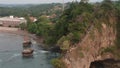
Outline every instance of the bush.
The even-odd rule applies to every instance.
[[[70,43],[68,40],[64,40],[66,41],[63,41],[63,43],[60,48],[64,51],[68,50],[69,49]]]
[[[73,38],[72,39],[73,43],[78,43],[80,41],[81,33],[82,32],[73,32]]]
[[[66,67],[62,60],[61,60],[57,58],[53,59],[52,58],[51,62],[54,67],[55,68],[66,68]]]
[[[69,49],[70,45],[70,42],[66,36],[63,36],[63,37],[59,39],[57,43],[60,47],[60,49],[64,52]]]

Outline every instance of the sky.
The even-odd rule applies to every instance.
[[[62,3],[64,1],[62,0],[0,0],[0,4],[35,4],[48,3]],[[103,0],[90,0],[90,2],[98,2]],[[75,0],[63,0],[66,2],[70,2]],[[81,0],[77,0],[79,1]]]

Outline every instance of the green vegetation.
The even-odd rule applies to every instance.
[[[74,44],[78,43],[78,42],[82,41],[82,39],[89,31],[93,30],[93,28],[97,30],[100,34],[102,30],[102,28],[101,30],[103,24],[110,27],[112,26],[116,26],[117,32],[116,46],[114,47],[103,48],[101,53],[110,52],[116,54],[117,54],[117,51],[115,50],[119,50],[120,46],[120,20],[119,22],[120,16],[120,1],[117,1],[113,2],[110,0],[104,0],[103,2],[95,4],[85,3],[84,4],[84,0],[80,1],[82,2],[71,2],[73,3],[69,4],[69,8],[66,9],[59,17],[60,18],[52,19],[53,20],[43,17],[45,16],[38,16],[38,21],[33,23],[32,22],[28,22],[27,25],[27,27],[24,27],[24,25],[20,26],[23,28],[27,28],[28,31],[35,34],[40,36],[44,38],[44,43],[50,46],[47,47],[59,46],[63,53],[65,53],[71,46],[75,46]],[[54,59],[53,58],[52,63],[56,68],[64,68],[64,66],[63,62],[59,59]],[[80,57],[84,57],[84,54],[80,51],[79,53]],[[92,39],[94,39],[94,32],[92,32],[91,35]],[[115,19],[111,19],[116,17],[116,21],[111,21]],[[51,23],[50,25],[51,20],[53,22],[54,20],[54,23]],[[119,54],[118,56],[120,56]]]
[[[53,45],[53,44],[57,44],[58,41],[62,39],[61,38],[65,37],[67,40],[68,41],[70,42],[69,45],[70,43],[69,47],[71,44],[77,43],[81,40],[80,38],[86,33],[87,27],[91,24],[86,22],[88,22],[89,19],[90,21],[90,14],[92,14],[93,10],[93,8],[91,4],[86,4],[79,2],[81,3],[76,2],[78,3],[71,3],[70,8],[66,9],[62,15],[61,15],[59,19],[56,23],[52,31],[53,34],[48,35],[52,37],[48,39],[53,42],[47,43]],[[77,19],[76,17],[82,18],[82,16],[84,20],[78,21],[74,20]],[[88,16],[87,18],[84,16]]]
[[[107,7],[111,8],[109,7],[113,8],[114,7],[114,9],[112,9],[112,10],[107,8],[106,7],[106,11],[110,11],[111,10],[111,14],[110,12],[108,13],[107,14],[107,15],[112,17],[116,17],[116,21],[115,24],[116,22],[115,28],[116,26],[115,30],[116,28],[117,32],[115,43],[115,46],[111,46],[111,47],[104,48],[101,50],[101,54],[103,54],[107,52],[114,54],[114,56],[115,56],[120,59],[119,48],[120,50],[120,20],[119,22],[120,16],[120,1],[112,2],[111,2],[108,0],[110,2],[107,2],[107,0],[105,0],[105,3],[109,6],[105,6]],[[111,23],[113,24],[115,23]],[[104,3],[104,5],[105,5],[105,4]],[[112,4],[112,5],[111,6],[111,4]],[[112,13],[113,13],[113,14],[112,15]],[[114,26],[115,25],[113,25],[113,26]]]
[[[92,4],[81,2],[71,2],[73,3],[69,4],[69,8],[66,9],[58,19],[54,20],[54,23],[49,23],[53,20],[47,18],[43,16],[38,17],[38,21],[34,23],[28,22],[27,26],[27,30],[30,32],[40,36],[44,38],[45,39],[44,42],[45,43],[50,46],[47,47],[56,46],[60,46],[61,50],[63,50],[63,52],[66,52],[69,48],[70,47],[79,42],[83,40],[82,39],[89,31],[93,30],[93,26],[95,30],[96,28],[100,34],[102,30],[101,28],[103,23],[107,25],[108,26],[117,26],[114,23],[116,23],[117,22],[111,21],[112,18],[110,17],[120,17],[118,13],[120,13],[119,10],[120,12],[119,6],[118,8],[119,4],[118,2],[113,2],[109,0],[104,0],[103,2],[96,4]],[[117,34],[118,38],[120,34]],[[120,29],[118,28],[117,28],[118,30]],[[92,36],[93,38],[94,40],[94,37]],[[119,44],[118,41],[117,44]],[[92,35],[92,33],[90,34]],[[117,25],[118,26],[120,25]]]
[[[63,51],[67,51],[68,50],[70,45],[70,41],[65,39],[67,38],[64,36],[58,41],[58,45],[60,45],[60,49]]]
[[[34,22],[30,22],[30,20],[27,24],[27,30],[30,32],[39,36],[43,36],[41,37],[46,38],[48,37],[48,33],[51,29],[53,25],[50,24],[50,20],[47,18],[43,16],[42,16],[37,20],[39,21]]]
[[[21,24],[22,29],[27,28],[28,31],[44,38],[44,43],[50,46],[47,47],[57,46],[55,45],[59,46],[62,51],[65,52],[72,46],[77,43],[81,41],[82,41],[82,39],[90,30],[90,32],[94,29],[92,28],[97,29],[101,34],[102,28],[102,24],[106,24],[106,25],[111,27],[112,26],[116,26],[115,22],[116,24],[117,22],[117,38],[116,45],[118,45],[120,44],[119,40],[120,34],[119,35],[120,30],[119,25],[120,25],[118,20],[116,21],[112,21],[111,22],[112,18],[117,18],[119,19],[120,12],[120,8],[117,6],[120,6],[119,0],[118,2],[113,2],[110,0],[104,0],[103,2],[96,4],[84,3],[84,0],[80,2],[73,2],[69,4],[69,8],[66,9],[59,17],[54,20],[54,23],[50,23],[53,22],[53,18],[52,20],[48,18],[47,18],[43,15],[38,17],[38,21],[37,21],[33,23],[28,20],[27,26],[24,26],[24,24]],[[91,34],[92,39],[94,39],[93,32]]]
[[[28,22],[27,24],[20,24],[21,29],[26,29],[30,32],[42,37],[45,39],[44,42],[46,44],[50,46],[48,47],[55,46],[60,46],[60,48],[64,51],[66,51],[70,47],[75,44],[81,41],[82,41],[82,39],[86,34],[87,33],[92,30],[92,26],[96,29],[101,33],[102,29],[101,28],[103,23],[107,25],[108,26],[117,26],[117,36],[116,45],[119,45],[120,43],[120,30],[119,26],[120,26],[119,20],[115,21],[117,22],[113,22],[111,21],[112,17],[116,17],[119,19],[120,17],[120,1],[117,1],[105,0],[100,3],[96,3],[92,4],[88,3],[88,0],[82,0],[81,2],[77,2],[67,3],[66,5],[70,6],[66,8],[64,12],[62,12],[61,7],[62,9],[62,5],[58,3],[56,4],[50,4],[32,5],[23,5],[25,6],[20,5],[18,6],[14,5],[10,7],[7,6],[7,7],[4,6],[0,7],[0,16],[7,16],[9,15],[22,16],[27,18]],[[38,21],[34,22],[29,21],[29,17],[28,19],[29,16],[34,16],[38,18]],[[53,14],[57,15],[56,18],[50,18],[44,17],[48,15],[53,15]],[[94,36],[92,36],[93,34],[91,33],[91,36],[94,40]],[[113,24],[116,23],[117,23],[117,25]],[[28,17],[26,17],[27,15]]]
[[[61,8],[61,4],[50,4],[44,5],[46,4],[39,5],[35,5],[23,7],[24,6],[18,7],[0,7],[0,16],[6,16],[11,15],[20,16],[24,16],[28,21],[28,23],[26,24],[21,24],[20,26],[22,30],[26,29],[30,32],[37,35],[42,37],[44,39],[44,43],[50,47],[59,46],[63,53],[65,53],[71,46],[75,46],[75,44],[79,43],[83,39],[86,34],[90,32],[91,32],[91,34],[92,39],[94,39],[94,32],[92,32],[90,31],[94,29],[96,29],[100,34],[102,30],[102,24],[104,24],[111,27],[111,26],[115,26],[117,30],[117,34],[116,36],[117,38],[115,42],[116,43],[115,45],[117,46],[113,47],[103,48],[101,52],[101,53],[110,52],[116,54],[117,54],[120,48],[120,20],[119,22],[120,16],[120,1],[118,1],[104,0],[100,3],[91,4],[87,2],[85,2],[89,0],[83,0],[80,2],[75,2],[69,3],[69,7],[63,12],[62,13],[60,9],[56,10],[59,7]],[[50,62],[57,68],[65,68],[65,66],[61,60],[59,59],[54,59]],[[34,22],[31,22],[27,16],[34,16],[38,18],[38,21]],[[56,18],[48,18],[43,15],[53,15],[51,14],[55,14],[57,15]],[[80,57],[84,57],[84,55],[80,50],[79,53]],[[111,19],[114,18],[116,18],[115,19]],[[112,21],[115,20],[116,19],[116,21]],[[88,50],[87,47],[86,50]],[[120,56],[119,53],[118,56]],[[57,8],[55,8],[56,6]]]
[[[53,3],[51,4],[42,4],[38,5],[40,4],[36,5],[29,4],[27,5],[12,5],[4,6],[0,5],[0,16],[10,16],[8,15],[20,16],[25,17],[23,16],[29,15],[39,17],[41,15],[48,15],[55,14],[59,15],[60,14],[62,10],[57,8],[62,8],[62,5],[59,3]]]
[[[51,60],[52,66],[53,64],[55,68],[66,68],[65,65],[61,59],[56,58]]]
[[[117,32],[116,39],[117,37],[116,41],[116,45],[118,46],[119,49],[120,47],[120,20],[119,22],[120,16],[120,1],[118,1],[118,3],[117,1],[115,5],[116,7],[118,15],[117,13],[117,15],[118,19],[117,17],[118,20],[116,26]]]
[[[116,17],[117,13],[116,11],[117,11],[116,7],[115,6],[115,2],[113,2],[109,0],[104,0],[104,1],[98,4],[92,4],[81,2],[75,2],[71,3],[69,8],[65,10],[61,16],[59,18],[55,24],[55,25],[51,31],[49,31],[53,33],[48,34],[49,38],[45,39],[48,41],[47,44],[52,45],[56,44],[57,45],[61,47],[61,49],[68,49],[70,46],[75,44],[81,41],[82,41],[82,40],[88,31],[92,30],[92,26],[95,27],[101,34],[102,28],[101,30],[102,26],[103,23],[107,25],[108,26],[112,26],[110,25],[114,26],[116,22],[112,21],[111,22],[111,17]],[[65,41],[67,45],[62,44],[64,43]]]

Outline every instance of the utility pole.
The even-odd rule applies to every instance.
[[[63,12],[65,8],[64,0],[63,1]]]

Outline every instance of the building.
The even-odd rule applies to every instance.
[[[7,17],[0,17],[0,26],[9,27],[16,27],[20,25],[22,23],[26,23],[27,21],[22,17],[20,18],[16,17],[11,16]]]
[[[36,22],[37,20],[37,18],[35,17],[31,17],[33,16],[29,17],[30,21],[32,22]]]

